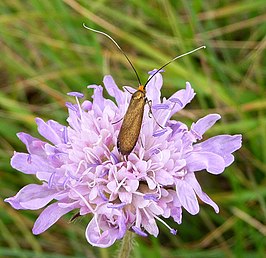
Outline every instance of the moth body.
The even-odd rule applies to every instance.
[[[139,86],[139,88],[132,96],[126,113],[123,120],[122,125],[120,129],[117,142],[117,146],[119,151],[122,155],[129,155],[135,146],[139,136],[141,128],[143,118],[144,108],[146,102],[145,91],[143,87],[144,86]]]

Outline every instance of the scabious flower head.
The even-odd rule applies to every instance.
[[[111,76],[105,76],[103,82],[108,94],[115,98],[116,103],[103,97],[103,90],[101,86],[93,85],[87,86],[94,90],[93,101],[80,101],[84,95],[75,91],[68,94],[76,99],[76,104],[66,103],[69,112],[68,127],[52,120],[45,122],[41,118],[36,119],[39,133],[46,141],[35,138],[25,133],[18,133],[19,139],[26,145],[27,153],[15,152],[11,160],[12,167],[26,174],[33,174],[40,180],[40,184],[30,184],[21,189],[16,195],[5,200],[16,209],[28,209],[35,210],[45,207],[33,226],[33,233],[38,234],[42,233],[55,223],[61,216],[76,209],[81,216],[91,214],[92,218],[86,229],[86,238],[90,244],[100,247],[107,247],[111,245],[118,239],[122,238],[127,230],[131,230],[142,236],[152,235],[157,236],[159,232],[157,222],[161,222],[168,227],[171,233],[175,234],[176,230],[170,227],[164,222],[164,218],[172,217],[179,225],[182,220],[182,208],[194,215],[199,212],[199,205],[197,197],[214,208],[215,212],[219,211],[218,207],[202,189],[195,176],[195,172],[205,170],[212,174],[219,174],[234,161],[232,153],[241,147],[241,135],[220,135],[201,142],[202,136],[221,117],[217,114],[210,114],[200,119],[189,128],[183,122],[171,120],[172,116],[186,106],[193,98],[195,94],[190,84],[186,82],[186,88],[178,91],[168,99],[161,99],[162,76],[158,72],[147,85],[146,92],[147,99],[152,101],[152,113],[155,118],[149,118],[149,108],[146,104],[141,131],[138,142],[133,150],[127,157],[123,157],[119,152],[116,145],[121,122],[129,104],[131,96],[129,92],[134,92],[133,87],[126,91],[121,91],[117,86]]]

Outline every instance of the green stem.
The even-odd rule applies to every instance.
[[[126,258],[130,257],[130,254],[133,247],[133,241],[135,233],[128,231],[127,231],[123,239],[118,253],[118,257],[116,258]]]

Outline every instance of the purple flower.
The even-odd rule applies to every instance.
[[[93,102],[87,101],[79,102],[83,94],[73,92],[68,95],[76,97],[76,104],[67,103],[69,114],[67,127],[51,120],[44,122],[41,118],[36,118],[39,134],[48,141],[35,138],[25,133],[18,133],[19,139],[26,145],[27,153],[15,152],[11,160],[12,167],[26,174],[34,174],[40,180],[40,184],[30,184],[21,189],[16,195],[5,200],[16,209],[29,209],[33,210],[45,207],[33,226],[33,233],[38,234],[42,233],[55,223],[60,217],[69,212],[75,210],[82,216],[92,213],[93,217],[86,229],[86,238],[90,244],[100,247],[107,247],[111,245],[118,239],[122,238],[127,230],[132,230],[143,237],[149,234],[156,236],[160,233],[156,222],[161,221],[175,235],[176,230],[169,227],[163,219],[172,217],[179,225],[182,221],[182,208],[194,215],[200,211],[197,197],[214,208],[215,212],[219,211],[218,207],[202,189],[195,176],[195,172],[204,170],[215,175],[223,172],[234,160],[232,153],[241,147],[241,135],[220,135],[201,142],[202,136],[220,117],[217,113],[205,116],[192,125],[190,129],[180,121],[171,120],[171,116],[186,106],[193,98],[195,94],[190,84],[186,82],[186,88],[178,91],[168,99],[161,100],[162,75],[158,72],[147,86],[147,98],[152,101],[153,114],[157,121],[149,117],[149,106],[145,106],[143,122],[139,139],[135,147],[126,159],[119,152],[116,146],[121,121],[127,109],[131,96],[128,91],[121,91],[117,86],[111,76],[104,76],[104,84],[107,91],[116,100],[116,104],[102,95],[103,90],[102,86],[92,85],[88,87],[94,89]],[[159,128],[158,123],[164,128]]]

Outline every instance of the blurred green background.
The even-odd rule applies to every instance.
[[[147,80],[147,71],[157,68],[175,56],[205,44],[207,48],[170,64],[165,70],[164,77],[163,96],[169,97],[173,92],[185,87],[185,81],[190,81],[197,94],[193,101],[184,111],[177,114],[175,118],[190,124],[197,119],[209,113],[217,112],[222,115],[222,120],[206,133],[208,137],[215,134],[243,134],[243,148],[235,154],[236,160],[219,178],[204,172],[196,174],[205,191],[220,205],[220,214],[215,214],[211,207],[202,204],[200,213],[195,217],[184,211],[183,222],[178,228],[178,236],[172,236],[165,227],[160,225],[160,234],[158,238],[151,237],[145,238],[137,237],[132,257],[163,257],[167,258],[178,257],[266,257],[266,201],[266,115],[265,59],[266,37],[266,0],[175,1],[165,0],[146,1],[142,0],[116,1],[55,0],[51,1],[31,0],[1,0],[0,5],[0,196],[0,257],[113,257],[120,243],[106,249],[94,248],[87,243],[84,234],[89,217],[78,220],[74,223],[69,223],[72,214],[65,216],[51,228],[40,236],[33,236],[31,232],[32,226],[40,211],[15,211],[2,200],[7,197],[12,196],[23,186],[38,181],[32,176],[23,174],[11,168],[9,162],[14,150],[25,151],[25,147],[16,137],[17,132],[24,131],[38,137],[34,117],[39,116],[46,120],[53,119],[66,125],[67,112],[65,102],[74,100],[65,95],[70,91],[82,91],[89,100],[92,93],[85,87],[90,84],[101,84],[104,74],[111,74],[119,86],[127,85],[138,86],[133,72],[123,55],[118,51],[109,39],[84,29],[82,23],[108,33],[113,36],[128,55],[136,67],[142,80]],[[169,219],[168,223],[174,226],[174,222]]]

